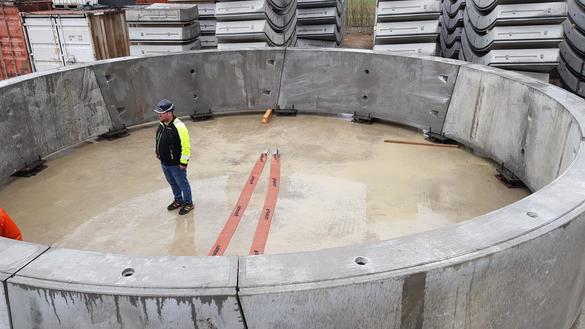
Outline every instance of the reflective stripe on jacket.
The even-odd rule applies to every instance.
[[[167,125],[160,121],[156,134],[156,154],[163,165],[177,165],[181,164],[186,166],[190,158],[190,143],[188,131],[184,123],[176,117]]]

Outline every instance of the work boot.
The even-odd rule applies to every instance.
[[[179,212],[179,215],[184,215],[188,213],[194,209],[194,207],[193,203],[191,203],[183,205]]]
[[[183,203],[175,200],[167,208],[168,211],[172,211],[179,208],[183,206]]]

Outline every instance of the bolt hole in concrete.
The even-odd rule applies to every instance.
[[[362,99],[363,98],[365,100],[369,99],[368,98],[368,96],[367,95],[363,95]]]
[[[354,262],[358,265],[366,265],[368,263],[368,259],[365,257],[359,256],[354,259]]]
[[[301,114],[296,117],[273,117],[268,124],[261,124],[262,114],[218,117],[214,120],[199,122],[184,119],[191,138],[191,158],[188,171],[196,209],[184,217],[165,209],[172,200],[172,194],[154,154],[154,126],[132,130],[130,136],[118,140],[86,143],[49,161],[48,168],[32,178],[17,179],[0,188],[0,205],[15,219],[27,241],[67,248],[137,255],[207,255],[227,220],[260,153],[268,148],[280,152],[281,176],[279,193],[266,245],[266,254],[315,250],[390,239],[451,225],[503,207],[528,195],[528,190],[507,188],[494,177],[497,166],[462,149],[434,148],[413,145],[384,143],[385,139],[427,143],[420,131],[383,123],[361,125],[337,118]],[[271,161],[268,160],[225,255],[248,255],[268,190]]]
[[[121,274],[122,274],[123,277],[128,277],[133,275],[135,271],[134,270],[133,268],[127,268],[123,270]]]
[[[534,212],[527,212],[527,216],[534,218],[538,217],[538,214]]]
[[[194,68],[193,70],[192,68],[190,71],[191,74],[194,74],[195,72]]]
[[[371,72],[367,69],[363,72],[365,72],[365,74],[369,74]]]
[[[193,94],[193,99],[196,100],[198,99],[198,94]]]

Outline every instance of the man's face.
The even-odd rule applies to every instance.
[[[172,111],[167,111],[169,112],[161,113],[159,114],[159,118],[161,122],[168,123],[172,120],[173,116]]]

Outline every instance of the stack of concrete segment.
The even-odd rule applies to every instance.
[[[455,59],[459,58],[459,54],[461,49],[461,36],[463,29],[463,18],[466,4],[466,0],[444,0],[442,4],[442,10],[441,17],[439,21],[440,27],[440,36],[439,40],[440,42],[441,56]]]
[[[563,23],[563,28],[565,37],[564,41],[560,44],[560,59],[559,72],[566,88],[585,98],[585,1],[581,0],[568,0],[568,9],[569,19]]]
[[[130,55],[139,55],[158,54],[172,52],[185,51],[202,48],[199,40],[200,30],[200,26],[197,20],[198,16],[198,9],[196,4],[173,4],[158,3],[147,6],[139,6],[131,7],[126,9],[126,19],[128,23],[128,28],[130,44]]]
[[[217,2],[215,8],[215,18],[217,19],[216,30],[215,29],[219,49],[239,47],[260,47],[283,46],[293,45],[296,39],[295,29],[297,16],[296,15],[296,0],[246,0],[242,1],[229,1]]]
[[[217,38],[215,34],[216,27],[217,21],[215,17],[215,2],[206,2],[204,3],[198,3],[199,21],[201,31],[200,40],[202,48],[217,48]]]
[[[384,1],[380,0],[377,4],[376,17],[376,24],[374,36],[374,50],[382,50],[397,53],[427,55],[436,55],[437,51],[437,43],[439,32],[439,18],[441,13],[440,0],[410,0]]]
[[[198,21],[199,21],[201,33],[199,37],[200,43],[202,48],[206,49],[217,48],[217,39],[215,35],[216,22],[215,15],[215,2],[207,0],[202,1],[198,0],[169,0],[168,3],[193,4],[197,4],[199,17]]]
[[[344,0],[326,0],[322,1],[314,0],[300,0],[297,5],[297,25],[296,29],[297,33],[297,47],[338,47],[342,44],[345,28],[344,29],[346,13]]]
[[[566,2],[510,3],[514,0],[467,0],[464,15],[464,28],[461,34],[461,50],[458,55],[460,59],[480,64],[532,72],[549,72],[559,65],[559,44],[562,40],[563,36],[561,23],[567,18],[567,6]]]

